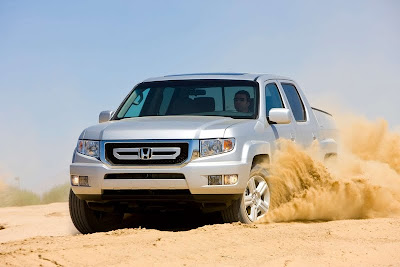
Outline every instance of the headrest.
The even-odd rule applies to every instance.
[[[214,98],[210,97],[199,97],[194,99],[194,105],[196,112],[210,112],[215,111],[215,102]]]

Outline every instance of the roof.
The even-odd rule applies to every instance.
[[[216,79],[239,80],[249,80],[253,81],[259,78],[268,79],[288,79],[290,78],[275,75],[267,74],[242,73],[193,73],[189,74],[181,74],[169,75],[157,77],[153,77],[145,80],[144,82],[162,81],[171,80],[185,80],[206,79]]]

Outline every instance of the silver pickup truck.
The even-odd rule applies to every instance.
[[[268,170],[261,166],[260,162],[272,162],[277,145],[276,140],[280,138],[288,139],[307,147],[315,140],[319,141],[323,155],[327,157],[337,154],[336,129],[332,116],[324,111],[312,108],[300,88],[293,80],[279,76],[241,73],[209,73],[201,74],[173,75],[148,79],[135,86],[116,111],[105,111],[100,113],[98,124],[84,130],[80,135],[70,168],[71,186],[69,201],[70,215],[75,226],[82,234],[110,230],[121,221],[125,213],[195,208],[207,212],[220,211],[225,222],[253,223],[266,214],[270,205],[270,196],[274,194],[274,189],[269,187]]]

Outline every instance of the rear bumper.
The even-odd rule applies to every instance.
[[[98,200],[108,198],[112,198],[112,192],[130,190],[185,190],[192,195],[235,195],[242,194],[247,184],[250,171],[250,164],[236,161],[200,162],[193,161],[181,167],[177,167],[153,168],[149,167],[135,168],[109,166],[99,161],[92,161],[88,162],[72,163],[70,166],[70,175],[88,176],[89,186],[72,186],[72,189],[77,196],[83,199],[92,200]],[[183,174],[185,179],[105,179],[106,174],[123,174],[129,174],[157,173],[170,174]],[[234,185],[208,185],[208,175],[223,175],[226,174],[238,174],[238,183]],[[105,192],[110,195],[105,197]]]

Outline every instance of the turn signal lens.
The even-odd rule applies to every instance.
[[[223,151],[226,152],[228,152],[232,150],[234,145],[233,144],[233,139],[224,139]]]

